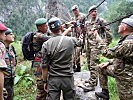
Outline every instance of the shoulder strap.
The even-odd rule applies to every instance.
[[[65,36],[61,36],[61,38],[58,45],[56,50],[58,50],[60,47],[64,37]]]
[[[58,45],[57,44],[57,49],[56,47],[53,54],[53,58],[59,50],[60,47],[63,40],[64,36],[61,36],[61,38]]]

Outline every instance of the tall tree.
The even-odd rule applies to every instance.
[[[53,16],[59,17],[63,22],[70,21],[71,18],[68,8],[64,5],[65,4],[60,1],[62,0],[48,0],[46,8],[45,12],[46,10],[46,16],[48,19],[52,17]]]

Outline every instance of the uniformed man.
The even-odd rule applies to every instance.
[[[43,44],[42,49],[42,57],[43,55],[42,64],[42,71],[44,83],[44,87],[46,88],[46,84],[47,82],[48,90],[48,100],[60,100],[61,91],[62,89],[63,95],[63,99],[66,100],[75,100],[74,82],[73,73],[74,73],[73,68],[72,60],[72,56],[75,46],[77,46],[80,44],[76,38],[74,37],[63,36],[62,33],[62,29],[61,25],[62,23],[59,18],[55,17],[56,18],[51,18],[48,23],[49,27],[51,31],[54,35],[55,36],[51,38]],[[70,26],[66,31],[69,32],[72,30]],[[49,73],[49,74],[46,73],[50,72]],[[47,81],[48,79],[48,83]]]
[[[14,35],[11,29],[9,27],[8,29],[5,33],[5,38],[4,43],[6,47],[6,53],[5,60],[8,67],[8,70],[7,68],[5,72],[4,70],[4,87],[7,91],[8,95],[7,96],[4,100],[13,100],[14,90],[13,88],[14,84],[15,73],[15,69],[17,62],[16,57],[16,53],[14,48],[11,44],[13,41],[14,43]]]
[[[133,100],[133,19],[129,18],[124,18],[126,19],[123,19],[118,28],[119,28],[118,31],[121,35],[122,37],[119,42],[117,46],[113,48],[110,49],[106,47],[102,40],[100,39],[99,43],[101,43],[101,45],[99,47],[100,50],[102,47],[102,54],[106,57],[110,58],[114,58],[115,59],[111,62],[108,62],[104,64],[98,65],[100,66],[99,69],[100,77],[99,75],[100,81],[100,85],[102,89],[102,92],[96,92],[96,96],[100,97],[98,98],[103,98],[107,100],[109,100],[109,94],[107,82],[108,80],[107,76],[111,76],[115,78],[118,90],[120,100]],[[99,37],[98,34],[97,36]],[[103,42],[100,42],[101,41]]]
[[[4,73],[3,72],[7,67],[5,60],[5,53],[6,51],[4,43],[3,45],[3,41],[5,38],[5,32],[7,29],[7,28],[4,24],[0,23],[0,100],[1,100],[5,99],[3,97],[3,93],[4,79]]]
[[[80,23],[85,16],[85,14],[84,14],[79,11],[79,7],[76,5],[74,5],[74,7],[73,5],[71,9],[74,15],[73,21],[77,21],[75,23],[75,28],[72,35],[74,37],[79,38],[79,37],[81,33],[81,29],[78,28],[81,28],[76,26],[79,26]],[[75,72],[80,72],[81,70],[81,66],[80,61],[81,63],[80,59],[80,55],[81,47],[77,47],[75,50],[73,57],[74,58],[73,62],[74,60]]]
[[[86,55],[87,57],[88,67],[90,71],[90,76],[89,80],[85,83],[85,86],[87,86],[86,90],[84,91],[88,92],[86,91],[94,90],[95,88],[96,85],[97,87],[98,78],[98,74],[97,74],[98,72],[96,66],[97,68],[97,65],[101,62],[99,61],[101,52],[100,51],[97,47],[98,47],[96,41],[95,43],[93,35],[91,35],[93,30],[97,29],[98,31],[98,33],[100,36],[108,46],[111,43],[112,37],[110,33],[110,31],[108,27],[106,26],[104,26],[108,23],[102,18],[97,17],[97,9],[95,5],[94,5],[89,8],[88,13],[89,13],[91,18],[86,21],[85,24],[86,22],[87,34],[87,50]]]
[[[49,35],[48,37],[47,30],[48,30],[47,21],[45,18],[40,18],[36,20],[35,23],[37,28],[37,32],[36,30],[34,37],[33,35],[33,50],[37,52],[35,55],[35,57],[33,61],[32,62],[32,68],[36,77],[37,91],[37,93],[36,100],[45,100],[46,98],[46,91],[44,91],[43,82],[41,75],[42,76],[41,66],[40,68],[41,58],[41,54],[40,52],[43,42],[47,41],[50,37]]]

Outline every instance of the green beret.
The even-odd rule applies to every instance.
[[[133,19],[129,18],[124,18],[126,19],[123,19],[121,23],[124,23],[133,28]]]
[[[9,27],[6,32],[5,30],[5,35],[7,35],[13,32],[12,31]]]
[[[129,18],[133,19],[133,15],[132,14]]]
[[[76,9],[80,9],[79,8],[77,5],[73,5],[71,9],[72,11]]]
[[[48,23],[46,22],[48,21],[44,18],[40,18],[36,20],[35,23],[36,25],[40,25]]]
[[[97,10],[96,5],[91,6],[88,10],[88,12],[90,12],[94,10]]]

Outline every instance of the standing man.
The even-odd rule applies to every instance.
[[[74,7],[73,5],[71,9],[74,15],[73,21],[76,21],[77,26],[80,22],[85,16],[85,14],[84,14],[79,11],[79,7],[76,5],[74,5]],[[74,64],[76,65],[73,65],[77,68],[75,68],[75,72],[80,72],[81,70],[80,57],[80,55],[81,47],[77,47],[76,49],[75,47],[75,51],[73,57],[74,55]],[[77,28],[79,27],[75,27],[74,31],[72,36],[78,38],[79,38],[81,31],[82,30]]]
[[[5,60],[5,55],[6,49],[4,43],[3,45],[3,41],[5,38],[5,32],[7,29],[7,28],[4,24],[0,23],[0,100],[4,100],[3,95],[4,79],[4,73],[3,72],[7,67]]]
[[[15,69],[17,62],[16,57],[16,53],[14,48],[11,44],[13,41],[14,43],[14,34],[13,34],[11,29],[9,27],[8,29],[5,33],[5,38],[4,43],[6,47],[6,53],[5,60],[8,67],[4,73],[4,87],[7,91],[8,94],[6,99],[5,97],[5,100],[13,100],[14,90],[13,88],[14,84],[15,73]]]
[[[100,77],[100,85],[102,89],[102,92],[96,92],[96,96],[100,98],[105,98],[103,99],[109,100],[109,95],[108,86],[107,84],[108,80],[107,76],[111,76],[115,78],[118,90],[120,100],[133,100],[133,19],[129,18],[124,18],[126,19],[123,19],[119,26],[118,33],[120,33],[122,37],[118,43],[118,45],[116,47],[108,49],[100,38],[100,42],[101,41],[100,49],[102,48],[102,54],[106,57],[110,58],[110,59],[114,58],[114,61],[99,65],[100,66],[99,71]],[[97,36],[99,37],[98,34]]]
[[[87,92],[88,91],[94,90],[95,88],[95,86],[97,86],[98,79],[98,75],[97,66],[100,62],[99,61],[101,52],[98,48],[98,46],[96,42],[95,43],[93,35],[90,34],[94,34],[91,32],[96,29],[98,30],[98,33],[100,36],[108,46],[110,44],[112,40],[112,36],[111,36],[109,28],[107,26],[103,26],[107,24],[107,23],[103,18],[99,18],[97,15],[97,9],[95,5],[94,5],[90,7],[88,11],[88,14],[89,12],[91,18],[89,18],[91,19],[85,22],[86,23],[87,33],[87,50],[86,55],[87,57],[88,67],[90,71],[90,76],[89,80],[85,83],[85,86],[87,86],[85,91]]]
[[[73,74],[74,72],[73,70],[72,55],[74,51],[75,46],[81,45],[80,44],[80,43],[76,38],[72,37],[63,36],[62,33],[62,27],[61,25],[62,23],[59,18],[55,17],[56,18],[51,18],[48,23],[49,27],[51,31],[54,35],[55,36],[51,38],[43,44],[42,49],[42,57],[43,55],[42,62],[42,72],[44,84],[45,90],[46,88],[46,83],[48,87],[48,99],[51,100],[60,100],[61,91],[62,89],[63,95],[63,99],[66,100],[75,100],[74,82]],[[71,31],[71,27],[70,27],[65,31],[69,32]]]
[[[40,18],[35,21],[35,22],[37,29],[37,30],[34,35],[33,38],[33,50],[37,52],[35,55],[35,57],[33,61],[32,62],[32,68],[36,77],[37,91],[37,93],[36,100],[46,100],[46,91],[44,91],[42,76],[41,65],[40,67],[41,59],[41,55],[40,51],[42,47],[42,44],[50,38],[47,34],[48,27],[47,24],[47,20],[44,18]]]

